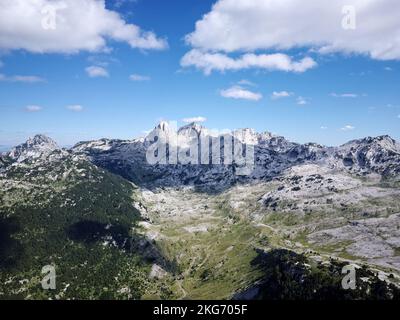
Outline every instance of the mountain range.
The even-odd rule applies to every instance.
[[[212,138],[223,142],[226,133],[218,135],[194,122],[175,131],[162,121],[147,137],[130,140],[104,139],[79,143],[68,149],[59,148],[53,140],[43,135],[38,135],[0,156],[0,297],[34,299],[146,299],[151,298],[172,299],[195,298],[220,299],[329,299],[394,299],[399,297],[400,265],[400,144],[389,136],[371,137],[351,141],[339,147],[327,147],[315,143],[299,144],[268,132],[258,133],[251,129],[236,130],[232,135],[242,137],[241,143],[253,146],[254,164],[248,175],[237,175],[240,163],[222,164],[149,164],[146,151],[156,141],[151,137],[162,132],[169,142],[175,134],[179,135],[178,151],[202,136],[211,145]],[[40,287],[41,269],[44,265],[55,265],[57,272],[57,290],[45,291]],[[357,290],[347,291],[341,287],[341,267],[351,264],[357,271]],[[220,153],[222,160],[228,155],[221,142]],[[171,142],[166,149],[171,154]]]

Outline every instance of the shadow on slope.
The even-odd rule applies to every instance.
[[[69,239],[78,242],[88,245],[96,244],[101,242],[105,245],[110,245],[122,250],[127,254],[138,254],[148,263],[156,263],[171,273],[175,273],[177,270],[177,265],[174,263],[167,260],[160,252],[159,248],[144,237],[135,233],[130,232],[127,226],[120,224],[107,224],[89,220],[82,220],[69,226],[66,231]]]
[[[263,276],[255,286],[235,295],[233,299],[281,300],[385,300],[400,300],[400,289],[379,279],[376,274],[364,267],[356,270],[356,284],[357,286],[355,290],[343,290],[341,283],[344,276],[341,272],[346,263],[331,260],[329,265],[325,265],[320,263],[315,264],[308,259],[303,255],[284,249],[275,249],[268,252],[257,250],[258,254],[256,258],[251,262],[254,267],[262,270]],[[368,281],[364,281],[360,278],[368,278]]]
[[[6,218],[0,220],[0,269],[11,269],[17,266],[21,257],[23,253],[23,247],[21,243],[13,237],[17,233],[20,231],[20,226],[18,220],[15,218]]]

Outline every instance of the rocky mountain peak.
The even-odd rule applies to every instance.
[[[388,135],[381,135],[383,136],[372,137],[368,137],[361,139],[357,140],[353,140],[343,145],[342,147],[363,146],[367,145],[374,146],[378,146],[389,149],[396,148],[397,145],[395,140]]]
[[[173,129],[167,121],[161,121],[153,128],[155,129],[151,130],[143,139],[136,140],[139,142],[142,141],[142,143],[146,146],[147,146],[153,141],[154,137],[158,137],[160,133],[164,135],[167,139],[170,135],[170,133],[174,131]]]
[[[38,134],[33,137],[30,137],[27,141],[26,143],[29,145],[51,145],[56,147],[57,149],[57,145],[55,141],[48,137],[42,134]]]
[[[181,127],[178,131],[178,133],[185,135],[186,133],[189,134],[193,129],[199,136],[200,132],[205,128],[199,124],[195,122],[193,122]]]
[[[26,142],[19,145],[13,148],[7,155],[14,161],[21,162],[29,158],[37,158],[46,155],[50,154],[54,150],[58,149],[56,142],[50,138],[42,134],[38,134],[33,137],[29,138]]]
[[[170,130],[170,126],[168,122],[166,121],[162,121],[154,128],[157,129],[158,129],[165,132]]]
[[[351,141],[339,147],[335,154],[337,158],[343,160],[343,165],[351,171],[363,172],[364,173],[375,172],[387,176],[395,176],[399,174],[400,154],[400,150],[399,146],[394,139],[387,135],[365,138]]]
[[[382,135],[384,136],[380,136],[373,138],[372,139],[372,143],[374,143],[386,149],[396,149],[397,147],[396,141],[394,139],[387,135]]]
[[[266,141],[271,139],[275,136],[273,134],[267,131],[263,132],[258,134],[258,138],[260,142],[262,141]]]
[[[235,138],[236,138],[240,141],[245,144],[254,145],[258,144],[258,137],[257,132],[253,129],[249,128],[245,128],[243,129],[235,130],[234,133]]]

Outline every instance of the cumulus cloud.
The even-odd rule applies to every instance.
[[[70,105],[66,107],[68,110],[76,112],[80,112],[83,111],[83,107],[80,105]]]
[[[210,12],[197,21],[193,32],[186,36],[186,42],[193,47],[201,50],[230,52],[262,50],[286,50],[294,48],[310,48],[322,54],[335,52],[352,53],[367,55],[374,59],[385,60],[400,59],[400,31],[399,24],[400,0],[339,0],[331,1],[309,0],[288,0],[284,1],[270,0],[218,0],[213,6]],[[344,28],[343,24],[351,14],[342,10],[347,6],[353,6],[355,10],[355,29]]]
[[[262,98],[262,94],[250,91],[239,86],[234,86],[225,90],[221,90],[220,93],[221,96],[226,98],[241,99],[254,101],[258,101]]]
[[[308,104],[308,103],[307,99],[301,96],[299,96],[296,100],[297,104],[300,105],[304,105]]]
[[[291,72],[303,72],[316,66],[318,64],[311,58],[309,56],[295,62],[289,55],[279,53],[271,54],[258,54],[248,53],[236,58],[232,58],[223,53],[217,53],[207,52],[196,49],[192,49],[181,58],[181,67],[195,67],[203,71],[207,75],[211,74],[214,70],[223,72],[230,70],[237,70],[255,68],[273,71],[277,70]]]
[[[90,66],[85,69],[85,70],[89,77],[93,78],[98,77],[108,77],[109,75],[108,71],[105,68],[97,66]]]
[[[130,80],[139,82],[144,81],[149,81],[152,79],[148,76],[146,76],[137,74],[133,74],[129,76],[129,78]]]
[[[186,118],[182,119],[183,122],[188,123],[199,122],[203,122],[207,121],[207,118],[200,116],[196,117],[194,117]]]
[[[355,127],[351,125],[346,125],[339,130],[344,131],[351,131],[355,129]]]
[[[271,94],[271,98],[275,100],[278,99],[292,96],[293,94],[292,92],[284,91],[277,92],[275,91]]]
[[[29,105],[25,107],[25,111],[30,112],[38,112],[42,110],[43,108],[41,106],[35,105]]]
[[[340,94],[334,93],[329,94],[333,97],[340,98],[356,98],[360,95],[353,93],[344,93]]]
[[[107,9],[104,0],[56,0],[0,0],[0,49],[7,50],[16,50],[21,49],[36,53],[77,53],[81,51],[89,51],[93,52],[110,50],[106,43],[110,40],[128,43],[132,48],[147,49],[163,49],[167,47],[167,42],[163,39],[158,38],[153,32],[143,31],[139,26],[125,22],[117,12]]]
[[[34,83],[45,82],[45,79],[42,78],[37,76],[25,75],[19,75],[7,76],[3,74],[0,74],[0,81],[7,82],[13,82],[30,83]]]

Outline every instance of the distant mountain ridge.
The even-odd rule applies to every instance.
[[[79,143],[71,149],[73,153],[87,156],[94,163],[139,184],[145,182],[153,182],[159,185],[167,185],[171,186],[180,184],[200,186],[215,188],[228,186],[238,181],[250,181],[268,179],[278,175],[291,166],[303,163],[314,163],[359,175],[378,174],[385,178],[397,177],[400,172],[400,148],[398,143],[389,136],[371,137],[351,141],[339,147],[328,147],[313,143],[302,144],[291,142],[281,136],[274,135],[268,132],[258,133],[250,129],[242,129],[248,142],[255,144],[255,167],[252,173],[247,177],[238,177],[234,175],[236,164],[227,166],[217,165],[149,165],[146,160],[146,149],[151,142],[146,138],[131,140],[114,140],[104,139]],[[178,129],[178,132],[187,136],[191,132],[213,135],[207,129],[197,124],[190,124]],[[169,130],[166,123],[161,123],[154,129]]]
[[[319,166],[333,168],[362,176],[373,174],[377,174],[384,178],[398,177],[400,173],[400,146],[395,140],[388,136],[370,137],[351,141],[338,147],[328,147],[313,143],[302,144],[291,142],[281,136],[274,135],[268,132],[258,133],[251,129],[242,129],[233,132],[238,132],[244,137],[243,143],[249,143],[254,144],[255,152],[255,168],[249,176],[239,177],[235,175],[237,164],[227,165],[185,165],[181,164],[171,165],[150,165],[146,158],[146,151],[151,143],[149,136],[132,140],[103,139],[78,143],[67,151],[72,154],[85,157],[95,164],[138,184],[165,186],[192,185],[202,188],[218,189],[228,187],[239,181],[253,181],[269,179],[279,175],[285,170],[295,165],[306,163],[318,164]],[[18,163],[28,159],[35,159],[48,156],[55,150],[60,149],[53,140],[43,135],[37,135],[22,144],[15,147],[3,157]],[[191,139],[190,134],[215,136],[215,133],[196,123],[192,123],[178,129],[176,133],[184,137],[179,142]],[[171,131],[166,122],[162,122],[153,130],[160,130],[168,135]]]

